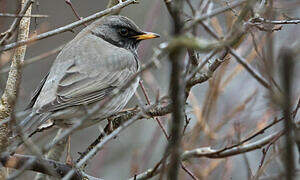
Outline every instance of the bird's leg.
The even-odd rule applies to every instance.
[[[71,136],[68,136],[67,145],[67,151],[66,164],[71,165],[69,166],[73,166],[73,161],[71,155]]]
[[[108,123],[106,127],[108,127],[107,133],[106,131],[105,133],[109,134],[114,130],[113,125],[112,119],[111,118],[107,118]]]

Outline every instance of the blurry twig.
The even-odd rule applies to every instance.
[[[267,147],[262,149],[262,153],[263,153],[258,169],[254,177],[253,178],[253,179],[258,180],[260,175],[261,175],[263,164],[265,160],[267,152],[268,152],[272,144],[274,144],[283,134],[285,132],[282,132],[282,134],[278,134],[278,136],[273,139],[268,145]]]
[[[12,59],[11,65],[11,69],[9,73],[4,92],[2,95],[0,105],[0,120],[2,123],[6,118],[10,118],[13,120],[9,123],[5,123],[0,126],[0,152],[1,154],[7,150],[10,143],[9,137],[11,137],[13,131],[13,127],[18,127],[15,129],[20,130],[20,129],[16,123],[14,116],[15,105],[17,100],[21,78],[22,63],[23,63],[26,51],[26,46],[21,46],[15,50]],[[0,45],[6,41],[6,39],[10,37],[12,33],[17,27],[19,25],[17,40],[23,40],[27,38],[29,33],[30,19],[29,17],[23,18],[16,18],[10,28],[3,37],[0,41]],[[20,14],[31,15],[31,5],[33,1],[29,0],[21,0],[21,7],[22,9]],[[22,139],[24,137],[21,135]]]
[[[274,140],[274,139],[278,139],[278,135],[279,136],[281,137],[284,133],[284,131],[279,131],[267,136],[254,142],[243,145],[236,146],[231,148],[224,151],[222,150],[224,149],[216,150],[212,149],[209,147],[200,148],[188,151],[185,151],[182,155],[182,159],[185,160],[191,158],[195,158],[204,157],[216,159],[221,158],[232,156],[239,154],[240,154],[258,149],[268,144]]]
[[[181,156],[182,160],[187,160],[191,158],[198,158],[202,157],[213,158],[222,158],[232,156],[251,151],[261,148],[261,147],[272,142],[283,134],[283,131],[278,131],[280,132],[274,133],[266,137],[246,145],[242,145],[237,148],[235,148],[229,149],[220,153],[220,150],[214,150],[209,147],[204,148],[200,148],[188,151],[185,151]],[[72,171],[76,172],[76,176],[78,175],[78,171],[71,168],[70,167],[60,163],[54,161],[48,160],[44,161],[46,160],[42,160],[42,164],[43,163],[51,163],[54,168],[61,171],[58,171],[59,175],[61,173],[67,174],[65,173]],[[135,176],[136,180],[147,179],[154,176],[160,172],[161,171],[160,162],[155,168],[151,169],[149,169],[143,173],[140,174]],[[45,171],[45,169],[39,169],[40,166],[33,166],[33,165],[27,168],[41,172],[41,170]],[[12,161],[21,163],[28,160],[28,156],[19,155],[15,155],[16,158],[20,157],[24,157],[25,159],[21,161]],[[41,162],[40,160],[36,161],[37,160],[33,161],[37,164],[41,163]],[[115,133],[111,135],[110,134],[110,139],[114,137],[116,133]],[[7,166],[9,166],[12,164],[7,163],[3,163]],[[36,167],[38,169],[32,169],[32,167]],[[5,157],[1,157],[5,159],[7,158]],[[47,170],[46,172],[42,172],[47,174]],[[131,178],[131,180],[132,180],[135,178]],[[67,167],[67,170],[63,170],[66,169]]]
[[[46,18],[50,16],[46,15],[42,15],[38,14],[26,15],[15,14],[5,13],[0,13],[0,17],[14,17],[12,18],[19,17],[24,17],[39,18]]]
[[[127,0],[127,1],[120,3],[117,5],[94,14],[80,20],[64,26],[47,32],[43,33],[28,39],[16,42],[0,47],[0,52],[6,51],[16,47],[20,46],[33,42],[43,39],[62,33],[79,26],[83,24],[101,17],[111,13],[122,8],[134,3],[136,3],[136,0]]]
[[[184,67],[183,52],[183,47],[178,46],[170,50],[169,57],[171,65],[170,90],[170,96],[173,103],[172,106],[172,122],[170,128],[170,139],[167,147],[165,151],[165,155],[170,153],[170,166],[168,170],[167,179],[178,180],[179,169],[180,163],[183,169],[187,169],[181,163],[180,155],[181,147],[182,131],[183,127],[183,123],[185,116],[185,110],[184,106],[185,102],[185,77],[183,76],[185,71]],[[178,0],[172,1],[164,0],[165,4],[169,13],[171,16],[173,21],[172,34],[174,36],[178,36],[182,35],[183,24],[183,20],[180,9],[183,5],[183,0]],[[187,171],[190,175],[189,171]]]
[[[24,59],[23,67],[27,66],[28,65],[43,59],[47,57],[55,54],[61,51],[62,49],[65,45],[66,44],[64,44],[60,46],[47,52],[41,54],[32,58],[25,60]],[[5,67],[7,68],[4,68],[0,70],[0,74],[3,73],[5,73],[9,71],[10,69],[10,67]]]
[[[138,114],[129,120],[125,122],[120,126],[112,132],[103,138],[102,141],[97,144],[76,164],[75,168],[80,168],[83,164],[96,154],[108,141],[112,139],[126,128],[139,119],[145,116],[143,112],[139,112]],[[62,179],[62,180],[66,180],[70,178],[75,172],[74,168],[73,170],[72,168]]]
[[[298,24],[300,23],[300,19],[286,20],[268,20],[261,17],[255,17],[257,18],[253,18],[249,20],[249,22],[257,24],[263,24],[261,23],[270,24],[278,25],[281,24]]]
[[[12,33],[16,30],[17,26],[19,25],[22,18],[21,18],[23,15],[29,15],[30,17],[31,13],[27,14],[25,14],[27,11],[31,6],[31,4],[35,1],[33,0],[27,0],[26,2],[22,1],[24,3],[21,10],[19,14],[19,16],[22,16],[20,17],[18,17],[14,20],[10,28],[5,32],[0,34],[0,38],[1,36],[2,38],[0,41],[0,45],[3,45],[7,39],[11,37]],[[26,40],[24,39],[18,39],[21,40]]]
[[[24,59],[26,51],[27,46],[21,46],[15,50],[14,54],[12,58],[11,69],[9,73],[8,78],[6,85],[5,90],[1,98],[0,109],[0,121],[2,121],[9,117],[14,111],[14,107],[17,99],[21,78],[21,74],[22,66]],[[8,123],[1,125],[0,130],[0,151],[1,153],[7,149],[9,143],[7,138],[10,137],[10,132],[8,128]],[[23,40],[27,38],[29,33],[30,18],[22,18],[20,21],[18,37],[18,40]],[[22,3],[22,14],[31,15],[31,7],[32,1],[26,0],[28,1],[22,0],[21,5]],[[8,36],[5,35],[0,43],[4,41]],[[15,19],[14,23],[19,23],[19,21]],[[10,28],[11,31],[14,28]],[[17,27],[17,24],[14,26]]]
[[[226,58],[228,51],[224,51],[220,56],[220,58],[217,58],[214,62],[210,64],[208,70],[198,75],[194,76],[194,77],[191,76],[188,78],[192,77],[188,82],[187,80],[187,88],[190,88],[197,84],[199,84],[205,82],[212,77],[212,75],[216,70],[223,62],[227,60]],[[206,56],[205,61],[199,66],[195,69],[202,69],[200,68],[202,65],[202,68],[205,64],[212,56],[215,52],[214,51],[212,52]],[[196,70],[195,72],[197,72]]]
[[[237,54],[233,48],[229,47],[228,48],[229,52],[233,55],[240,64],[254,77],[258,82],[262,84],[265,88],[270,89],[271,86],[257,73],[254,69],[247,64],[246,60]],[[201,25],[205,27],[205,28],[211,35],[217,39],[219,39],[218,35],[213,31],[212,31],[210,27],[203,23]]]
[[[181,166],[185,171],[185,172],[189,173],[187,174],[191,176],[190,177],[194,180],[200,180],[193,174],[194,173],[190,171],[183,163],[184,162],[181,162]]]
[[[295,169],[294,160],[295,158],[293,146],[294,146],[294,142],[293,131],[294,121],[293,117],[290,112],[291,108],[292,96],[293,81],[295,57],[296,55],[291,48],[282,48],[279,55],[281,62],[281,78],[283,93],[282,99],[279,103],[281,106],[285,120],[284,121],[285,131],[287,132],[285,138],[285,150],[283,158],[285,162],[285,166],[286,180],[293,180],[295,176]]]
[[[38,158],[34,156],[16,154],[12,156],[0,156],[0,160],[2,164],[6,167],[17,169],[20,169],[24,167],[26,163],[31,162],[31,166],[27,166],[25,170],[31,170],[37,172],[38,172],[52,176],[55,175],[54,177],[60,178],[62,177],[69,172],[72,168],[71,166],[53,160],[45,159]],[[72,179],[77,180],[81,180],[85,178],[87,178],[90,180],[101,180],[103,179],[93,177],[88,175],[82,171],[78,170],[75,170],[74,177],[73,175]],[[48,168],[43,168],[45,167],[52,167],[49,169],[54,169],[55,173],[51,172]]]
[[[245,98],[246,99],[235,107],[231,108],[234,110],[229,111],[215,127],[213,131],[216,132],[217,132],[234,117],[239,113],[245,110],[246,109],[246,105],[257,95],[258,91],[257,89],[254,91]]]
[[[79,16],[79,15],[73,6],[72,2],[70,1],[72,0],[65,0],[65,3],[69,5],[71,8],[73,12],[78,19],[79,20],[83,19],[82,18],[82,17]]]
[[[238,62],[239,63],[249,72],[252,77],[253,77],[262,85],[266,88],[269,89],[271,89],[271,87],[268,82],[261,77],[253,68],[249,66],[245,59],[237,54],[232,48],[229,48],[230,53],[233,55]]]
[[[106,8],[110,8],[120,3],[122,3],[122,0],[109,0]],[[120,13],[121,9],[115,11],[109,14],[113,15],[118,15]]]
[[[197,15],[193,18],[191,23],[185,27],[184,26],[184,31],[186,31],[190,29],[192,27],[199,22],[212,17],[222,13],[229,10],[233,10],[231,9],[239,6],[240,6],[244,3],[248,1],[249,0],[238,0],[233,2],[228,6],[218,8],[207,14],[203,15],[198,15],[197,17]]]
[[[167,140],[169,139],[169,137],[166,130],[165,129],[162,123],[161,124],[161,120],[157,117],[154,117],[154,118],[157,122],[159,126],[163,132]],[[139,80],[139,84],[141,88],[147,102],[147,105],[151,105],[151,103],[147,93],[142,82],[140,81]]]
[[[228,157],[241,154],[243,153],[252,151],[260,148],[270,143],[271,142],[280,135],[280,137],[283,133],[283,131],[279,131],[256,141],[245,145],[240,145],[242,146],[232,148],[225,151],[211,149],[210,147],[206,147],[194,149],[189,151],[184,151],[181,155],[181,160],[186,161],[192,158],[199,158],[203,157],[215,159],[221,158]],[[159,167],[154,170],[155,169],[149,169],[144,172],[139,174],[135,176],[136,180],[144,180],[153,177],[159,173],[162,169],[163,168]],[[133,180],[134,178],[129,179]]]
[[[189,7],[192,12],[193,15],[195,15],[196,11],[192,4],[190,0],[186,0],[187,3]]]
[[[237,147],[245,143],[246,142],[247,142],[255,137],[256,137],[261,134],[262,134],[268,129],[278,123],[284,120],[285,118],[283,117],[279,119],[275,118],[274,121],[263,128],[247,138],[234,145],[227,147],[226,147],[221,151],[227,151],[225,150],[230,149],[236,147]],[[293,118],[297,113],[300,108],[300,97],[298,101],[298,102],[294,111],[290,113]]]
[[[67,140],[67,138],[63,139],[58,143],[56,145],[52,147],[45,157],[47,159],[55,161],[59,161],[60,157],[61,159],[62,153],[63,153],[66,146]],[[39,173],[35,176],[35,180],[43,180],[46,176],[46,174],[44,173]],[[55,137],[54,136],[54,140],[59,137],[63,129],[61,129],[63,128],[59,129]],[[56,176],[58,175],[54,173],[56,169],[52,169],[52,174],[49,175],[52,176]],[[50,166],[52,168],[46,167],[49,169],[53,168]],[[39,158],[41,158],[40,156]]]

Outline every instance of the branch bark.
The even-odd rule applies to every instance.
[[[17,28],[20,23],[20,22],[22,18],[20,17],[25,16],[29,17],[31,16],[31,12],[29,15],[27,13],[29,12],[27,11],[30,7],[31,9],[31,4],[35,1],[31,0],[26,0],[28,1],[22,1],[22,3],[21,10],[17,17],[13,22],[10,28],[6,31],[4,36],[3,37],[0,41],[0,45],[3,45],[8,38],[11,37],[11,36],[13,33]]]
[[[282,74],[281,76],[283,93],[281,105],[284,117],[284,121],[286,133],[285,139],[286,143],[285,147],[286,151],[284,152],[284,156],[286,172],[286,179],[289,180],[293,180],[294,178],[295,169],[294,160],[295,159],[293,147],[294,143],[294,139],[292,134],[293,130],[293,121],[292,117],[290,113],[291,105],[291,97],[293,81],[294,58],[296,56],[291,49],[285,48],[283,48],[280,53],[280,57],[282,62]]]
[[[197,148],[192,150],[186,151],[181,154],[181,159],[182,161],[186,161],[192,158],[209,158],[213,159],[229,157],[256,150],[261,148],[266,145],[270,143],[276,138],[283,135],[284,133],[283,131],[279,131],[256,141],[251,143],[232,148],[233,149],[227,149],[226,151],[222,151],[222,149],[219,149],[215,150],[210,148],[212,147],[207,147]],[[162,168],[161,166],[157,168],[153,168],[146,170],[146,171],[135,176],[136,177],[129,179],[132,180],[145,180],[155,176],[156,175],[161,172]]]
[[[181,152],[181,134],[183,127],[184,116],[185,92],[185,83],[184,68],[183,47],[177,47],[171,51],[169,55],[169,59],[171,63],[171,68],[170,95],[172,102],[172,121],[170,129],[170,138],[168,146],[165,154],[170,154],[170,167],[168,171],[168,179],[173,180],[177,180],[179,172],[179,166],[181,162],[180,156]],[[165,1],[165,3],[169,12],[172,17],[173,21],[173,33],[172,33],[174,37],[182,35],[182,28],[184,24],[180,11],[180,9],[183,5],[183,0],[176,0],[174,1]]]
[[[77,169],[75,169],[70,166],[53,160],[45,159],[38,159],[33,156],[14,154],[16,155],[10,156],[1,156],[0,160],[5,167],[13,168],[18,169],[22,168],[27,161],[33,160],[33,163],[27,167],[27,170],[31,170],[37,172],[49,175],[57,175],[58,178],[62,178],[71,171],[74,173],[72,179],[83,179],[85,176],[91,180],[100,180],[100,178],[92,177]],[[242,153],[249,152],[260,148],[268,144],[274,140],[274,138],[278,137],[279,135],[282,136],[284,132],[283,131],[279,131],[254,142],[229,149],[225,151],[212,149],[209,147],[198,148],[191,150],[183,152],[180,156],[181,160],[186,161],[192,158],[199,158],[203,157],[210,158],[221,158],[228,157],[241,154]],[[154,172],[154,169],[149,169],[143,173],[139,174],[130,180],[137,180],[148,179],[155,176],[161,171],[161,167],[158,167]],[[52,167],[57,173],[50,172],[47,168],[42,167]]]
[[[1,98],[0,109],[0,121],[2,121],[6,118],[7,118],[13,113],[18,93],[21,76],[22,65],[23,63],[26,51],[26,45],[22,46],[21,46],[15,50],[12,60],[11,68],[9,73],[8,78],[6,85],[5,90]],[[23,17],[20,22],[19,27],[18,41],[23,41],[27,39],[28,38],[30,21],[30,17]],[[9,143],[8,139],[10,132],[8,125],[8,123],[6,123],[1,126],[0,127],[0,152],[4,152]],[[22,0],[21,4],[23,10],[26,6],[27,10],[25,14],[26,16],[30,16],[31,12],[31,6],[30,4],[27,8],[27,5],[28,1],[24,0]]]
[[[72,170],[72,167],[68,165],[52,160],[46,159],[41,159],[34,157],[36,156],[22,155],[16,154],[12,156],[4,156],[0,157],[0,160],[2,164],[6,167],[10,168],[19,169],[23,168],[25,164],[29,161],[32,161],[31,165],[26,167],[26,170],[30,170],[41,173],[46,174],[51,176],[56,175],[56,178],[61,178],[70,171]],[[87,177],[91,180],[101,180],[98,178],[92,177],[87,175],[81,171],[77,170],[75,170],[75,172],[71,179],[74,180],[81,180],[85,178],[83,177]],[[55,171],[55,173],[51,172],[48,168],[43,168],[46,167],[51,167],[50,169],[56,170]]]

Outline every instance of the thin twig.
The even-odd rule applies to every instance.
[[[235,50],[230,47],[229,46],[229,51],[236,59],[250,74],[251,75],[261,84],[266,88],[269,89],[272,87],[254,70],[250,67],[242,57],[237,54]],[[219,39],[218,35],[213,31],[212,31],[210,27],[203,23],[201,23],[201,24],[214,38]]]
[[[263,153],[258,169],[254,177],[255,180],[259,180],[258,179],[260,175],[262,170],[263,164],[265,160],[267,153],[269,150],[272,144],[273,145],[282,135],[283,134],[278,134],[278,136],[273,139],[268,145],[267,147],[262,149],[262,153]],[[284,133],[283,131],[282,133]]]
[[[48,15],[42,15],[38,14],[26,15],[15,14],[5,13],[0,13],[0,17],[9,17],[13,18],[18,17],[23,17],[38,18],[46,18],[50,16]]]
[[[279,131],[256,141],[251,143],[230,149],[227,150],[219,154],[220,150],[214,150],[209,147],[207,147],[199,148],[188,151],[183,152],[181,156],[182,160],[184,161],[188,160],[192,158],[200,158],[202,157],[215,159],[218,158],[223,158],[238,155],[247,152],[253,151],[262,147],[268,144],[274,140],[274,138],[278,138],[278,135],[282,136],[283,132],[284,131]],[[149,169],[144,172],[137,175],[136,176],[136,180],[143,180],[148,179],[155,176],[156,175],[161,172],[162,168],[161,166],[154,171],[154,169]],[[133,178],[129,179],[133,180]]]
[[[269,20],[259,17],[255,17],[257,18],[253,18],[249,20],[252,23],[257,23],[262,24],[260,23],[272,24],[276,25],[285,24],[298,24],[300,23],[300,19],[286,20]]]
[[[79,15],[73,6],[73,3],[72,5],[71,0],[65,0],[65,1],[71,8],[73,12],[78,19],[79,20],[83,19],[82,18],[82,17],[79,16]],[[86,27],[87,27],[87,24],[86,23],[82,24]]]
[[[98,152],[108,141],[112,139],[117,135],[123,131],[124,129],[128,127],[133,123],[142,117],[143,117],[143,112],[141,112],[136,115],[136,116],[131,119],[127,121],[115,130],[110,134],[104,137],[102,141],[95,146],[94,148],[89,151],[87,155],[78,162],[75,167],[78,168],[79,168],[88,160]],[[76,170],[72,169],[61,179],[63,180],[67,180],[76,172],[74,171]]]
[[[163,133],[168,141],[169,137],[166,130],[161,122],[161,121],[158,117],[154,117],[154,118],[157,122],[159,126],[163,132]],[[147,102],[147,105],[150,105],[151,103],[147,93],[142,82],[140,80],[139,82],[140,86],[145,97]]]
[[[47,52],[41,54],[37,56],[33,57],[29,59],[24,60],[23,67],[24,67],[31,64],[50,56],[56,54],[62,50],[62,48],[66,45],[64,44]],[[10,67],[5,67],[7,68],[4,68],[0,70],[0,74],[8,72],[10,69]]]
[[[14,106],[15,106],[18,95],[21,78],[21,74],[22,66],[24,59],[26,51],[27,46],[21,46],[15,50],[12,60],[11,69],[9,73],[8,78],[6,85],[5,90],[1,98],[0,109],[0,120],[2,121],[9,117],[14,111]],[[23,40],[27,38],[29,33],[30,18],[23,18],[19,21],[15,20],[13,24],[19,22],[20,22],[18,36],[17,40]],[[10,132],[7,124],[3,124],[0,128],[0,153],[7,149],[8,141],[8,137],[10,137]],[[22,10],[20,14],[24,14],[29,15],[31,14],[31,7],[32,1],[28,1],[22,0],[21,4]],[[14,30],[13,25],[9,30]],[[2,40],[9,36],[5,35]],[[17,27],[17,25],[14,26]]]
[[[5,32],[0,34],[0,37],[4,36],[3,37],[0,41],[0,45],[3,45],[8,38],[11,37],[12,33],[16,30],[17,26],[19,25],[22,18],[21,17],[17,17],[13,22],[9,29]],[[20,11],[19,15],[22,16],[26,13],[29,8],[34,1],[32,0],[27,0],[22,7],[21,11]]]
[[[0,52],[6,51],[16,47],[20,46],[37,41],[43,39],[62,33],[70,30],[83,24],[93,20],[97,19],[113,12],[129,5],[132,4],[136,3],[136,0],[127,0],[127,1],[120,3],[117,5],[94,14],[83,19],[64,26],[47,32],[41,34],[25,40],[23,40],[16,42],[3,46],[0,48]]]
[[[237,147],[245,143],[258,136],[259,135],[263,134],[266,130],[278,123],[284,120],[284,117],[283,117],[279,119],[278,118],[274,118],[274,121],[258,131],[252,135],[248,137],[236,144],[228,147],[226,147],[220,152],[225,151],[229,149],[233,149],[231,148]],[[295,109],[291,114],[291,116],[294,116],[298,111],[300,107],[300,97],[297,105]]]
[[[240,6],[244,3],[248,1],[246,0],[239,0],[232,2],[230,5],[230,6],[221,7],[216,9],[209,13],[204,15],[199,15],[193,18],[191,23],[190,23],[184,27],[184,31],[186,31],[190,29],[192,27],[199,22],[212,17],[220,14],[227,11],[232,9],[233,8]]]

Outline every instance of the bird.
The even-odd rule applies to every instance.
[[[104,100],[111,95],[114,90],[120,88],[130,80],[140,69],[140,64],[137,52],[138,45],[143,40],[161,37],[155,33],[142,31],[134,22],[125,16],[115,15],[100,18],[79,32],[60,52],[53,63],[48,74],[42,80],[34,92],[31,98],[27,109],[31,112],[19,125],[25,129],[33,131],[50,119],[56,126],[65,128],[70,126],[87,116],[87,110],[92,109],[102,104],[99,110],[83,121],[78,129],[80,129],[91,126],[122,110],[134,94],[138,86],[139,80],[138,76],[126,88],[121,90],[117,95],[111,97],[107,102],[103,103]]]

